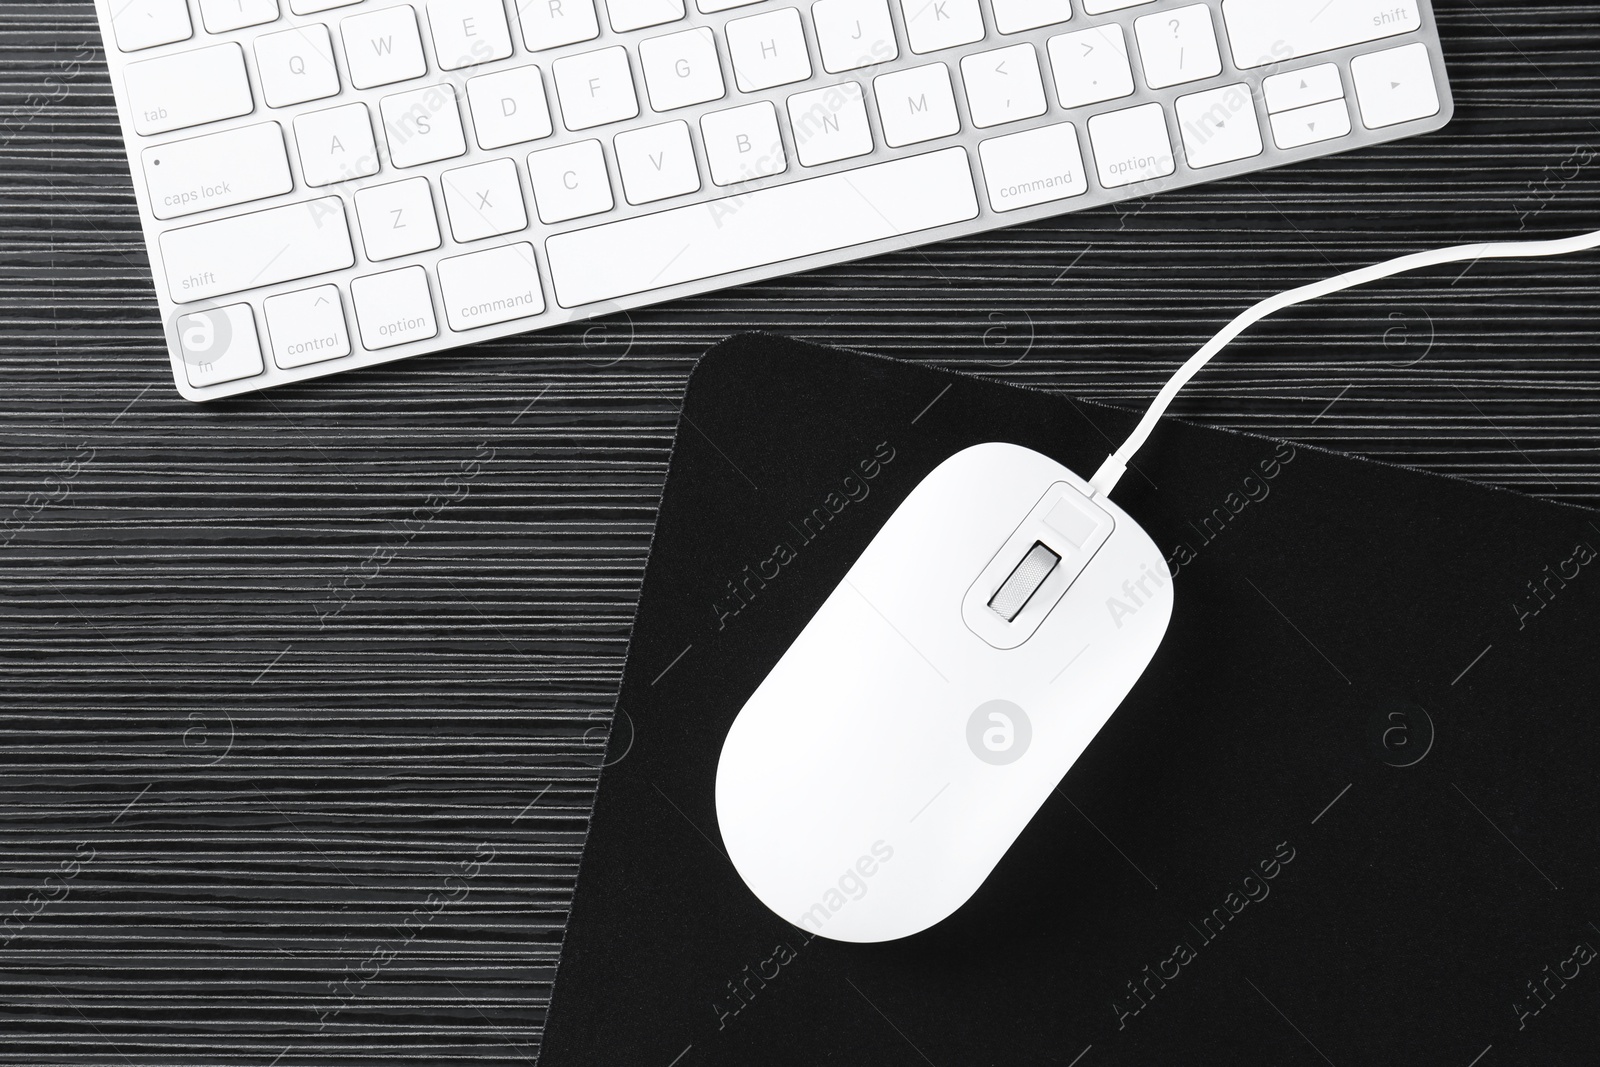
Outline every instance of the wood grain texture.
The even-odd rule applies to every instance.
[[[729,332],[753,327],[914,358],[1113,403],[1144,402],[1175,365],[1248,301],[1334,270],[1449,242],[1593,229],[1600,182],[1600,10],[1594,2],[1443,1],[1438,6],[1459,111],[1451,127],[1427,138],[1098,211],[213,406],[193,407],[173,393],[92,8],[85,0],[7,0],[0,8],[0,656],[0,1064],[527,1064],[534,1058],[682,390],[696,355]],[[1260,328],[1213,366],[1178,405],[1184,415],[1590,505],[1600,503],[1600,321],[1593,259],[1475,265],[1332,299]]]

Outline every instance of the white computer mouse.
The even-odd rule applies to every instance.
[[[939,465],[902,503],[737,715],[722,749],[716,780],[716,812],[727,853],[749,889],[778,916],[809,932],[844,942],[880,942],[919,933],[957,911],[979,887],[1146,669],[1168,626],[1174,593],[1163,556],[1139,524],[1067,468],[1039,453],[1012,444],[990,443],[967,448]]]

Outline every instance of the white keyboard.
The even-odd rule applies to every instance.
[[[1430,5],[1413,0],[785,0],[96,0],[177,385],[190,400],[210,399],[502,336],[1395,139],[1444,126],[1453,108]]]

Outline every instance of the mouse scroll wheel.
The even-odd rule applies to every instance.
[[[1035,542],[988,603],[988,607],[1009,622],[1013,621],[1061,561],[1061,557],[1040,542]]]

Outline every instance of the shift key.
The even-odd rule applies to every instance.
[[[1416,31],[1422,27],[1418,0],[1224,0],[1222,8],[1236,67],[1243,70]]]
[[[175,303],[183,304],[352,267],[355,255],[341,198],[332,196],[168,231],[159,237],[168,288]]]

